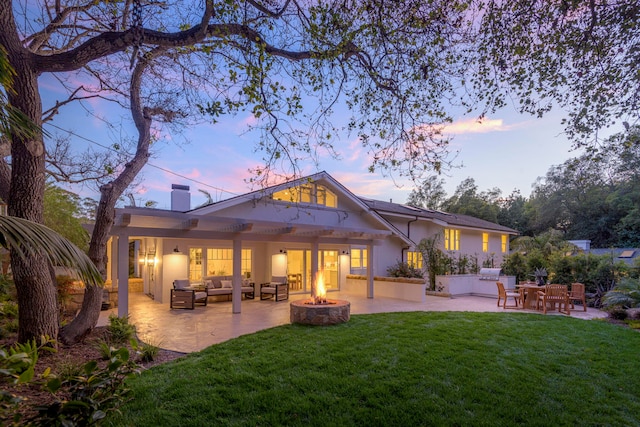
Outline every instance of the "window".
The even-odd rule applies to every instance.
[[[207,263],[206,267],[207,271],[207,275],[233,275],[233,248],[207,248]],[[241,274],[246,277],[251,277],[252,265],[252,249],[241,249]]]
[[[482,233],[482,251],[484,252],[488,252],[489,250],[489,233]]]
[[[501,235],[501,249],[502,253],[506,253],[507,251],[508,236],[506,235]]]
[[[360,270],[361,269],[367,269],[367,258],[368,256],[367,249],[357,248],[351,248],[351,268]]]
[[[202,280],[203,265],[202,264],[202,248],[189,248],[189,278],[191,282],[197,282]]]
[[[251,277],[252,267],[252,249],[242,249],[242,253],[241,272],[244,277],[249,278]]]
[[[445,241],[445,250],[454,251],[460,250],[460,230],[454,229],[444,229]]]
[[[294,203],[304,203],[313,204],[336,208],[337,206],[337,196],[333,192],[322,185],[310,183],[290,188],[273,193],[272,198],[276,200],[286,201]]]
[[[415,268],[416,269],[422,269],[423,267],[423,257],[421,252],[412,251],[408,251],[410,252],[407,252],[407,264],[411,267]]]

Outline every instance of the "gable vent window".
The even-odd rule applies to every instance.
[[[302,185],[285,189],[280,191],[274,192],[272,196],[273,200],[276,200],[295,203],[312,204],[324,206],[333,208],[337,208],[337,195],[321,184],[308,183]]]

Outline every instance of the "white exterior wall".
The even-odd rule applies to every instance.
[[[444,238],[440,243],[441,250],[456,258],[460,255],[477,256],[480,265],[493,254],[494,263],[495,267],[500,267],[506,254],[501,252],[501,246],[502,242],[501,237],[503,233],[491,231],[483,231],[489,233],[489,248],[488,252],[483,252],[482,247],[482,230],[476,230],[466,229],[454,226],[449,226],[445,228],[460,230],[460,251],[446,251],[444,247]],[[386,219],[397,228],[406,234],[418,245],[423,238],[431,238],[438,233],[442,234],[445,227],[427,220],[417,220],[410,218],[386,217]],[[385,272],[387,267],[394,264],[400,259],[402,247],[399,241],[391,242],[387,240],[383,245],[383,251],[382,264],[378,270],[378,274]],[[408,248],[409,252],[416,248]],[[507,254],[508,252],[508,239],[507,241]],[[403,252],[404,258],[406,262],[406,256]]]

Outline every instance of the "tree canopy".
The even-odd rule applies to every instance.
[[[548,241],[550,236],[557,240],[590,240],[593,248],[620,247],[640,247],[640,174],[638,170],[640,159],[640,128],[632,127],[628,133],[615,135],[604,141],[599,148],[551,167],[544,177],[539,177],[529,198],[525,197],[516,190],[506,197],[501,197],[501,190],[496,188],[480,192],[473,178],[467,178],[459,184],[453,195],[449,197],[443,191],[441,208],[447,212],[465,214],[495,222],[519,231],[524,238],[520,243],[512,245],[513,250],[522,242]],[[414,203],[416,199],[433,180],[429,180],[423,186],[411,193],[407,203]]]

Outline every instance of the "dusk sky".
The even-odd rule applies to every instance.
[[[550,166],[560,164],[567,159],[578,155],[562,132],[561,114],[557,112],[540,119],[518,113],[512,108],[496,112],[479,125],[473,116],[459,116],[444,132],[455,136],[450,149],[460,153],[454,162],[463,166],[444,172],[445,189],[450,197],[460,182],[468,177],[474,178],[480,192],[497,186],[505,197],[517,188],[525,196],[529,196],[533,184],[537,178],[545,175]],[[205,202],[206,198],[198,189],[207,190],[216,201],[252,190],[244,180],[250,176],[248,170],[260,162],[261,154],[254,152],[254,144],[258,137],[257,133],[247,133],[247,122],[253,118],[246,114],[226,117],[217,124],[204,124],[187,129],[173,138],[162,132],[154,145],[152,157],[141,173],[141,184],[133,194],[139,206],[148,200],[156,201],[158,208],[169,208],[171,184],[190,185],[193,208]],[[342,157],[338,161],[324,155],[317,168],[312,164],[302,165],[306,175],[325,170],[353,192],[360,196],[404,203],[413,186],[411,181],[395,179],[367,171],[369,160],[356,138],[344,133],[335,144]],[[109,132],[104,122],[94,117],[78,105],[65,107],[53,122],[55,126],[74,133],[82,138],[71,136],[74,145],[79,147],[98,146],[86,140],[110,146],[121,136],[135,137],[133,125],[118,126]],[[111,123],[120,123],[121,110],[103,101],[90,101],[84,105],[95,114],[108,118]],[[54,84],[47,84],[47,76],[42,76],[44,109],[48,108],[60,94],[55,89]],[[72,191],[98,199],[98,193],[89,188],[74,187]],[[47,125],[47,131],[65,134],[58,129]]]

